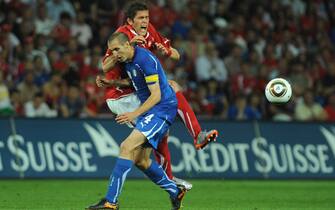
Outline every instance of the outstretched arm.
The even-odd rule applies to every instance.
[[[179,53],[175,48],[171,47],[170,50],[171,48],[171,53],[170,58],[175,60],[179,60],[180,58],[180,54]]]
[[[96,78],[96,85],[99,87],[113,87],[111,86],[118,87],[129,87],[131,86],[131,82],[129,78],[125,79],[111,80],[109,80],[99,75]]]
[[[180,55],[178,51],[174,48],[172,47],[168,48],[164,46],[160,43],[157,43],[155,44],[157,48],[160,52],[161,53],[164,55],[169,57],[174,60],[178,60],[180,59]]]

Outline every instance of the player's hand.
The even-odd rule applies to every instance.
[[[109,87],[114,85],[114,81],[113,80],[109,80],[100,76],[101,75],[97,75],[96,80],[96,85],[99,87]]]
[[[160,43],[155,43],[155,45],[160,52],[165,56],[169,55],[170,53],[171,55],[171,49],[169,49],[164,46]]]
[[[117,123],[122,124],[129,123],[133,122],[136,117],[137,117],[135,113],[133,112],[130,112],[126,113],[119,115],[115,118]]]
[[[142,36],[138,35],[134,37],[130,40],[131,45],[132,44],[134,43],[139,44],[146,44],[146,39]]]
[[[97,75],[96,78],[96,83],[97,87],[103,87],[102,77],[99,75]]]

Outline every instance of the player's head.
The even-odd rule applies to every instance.
[[[149,12],[148,8],[146,4],[142,2],[138,2],[136,1],[129,4],[126,11],[126,22],[133,27],[138,34],[143,36],[146,35],[148,26],[149,24]]]
[[[130,45],[128,37],[123,33],[119,32],[115,32],[117,33],[112,34],[109,39],[108,42],[108,47],[111,51],[114,56],[116,56],[119,62],[124,62],[132,59],[133,55],[134,49],[132,45]]]

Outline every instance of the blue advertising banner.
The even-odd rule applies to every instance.
[[[182,123],[177,121],[173,125],[170,131],[169,144],[172,160],[172,166],[175,176],[187,178],[271,178],[275,179],[298,178],[335,178],[335,124],[305,123],[244,122],[207,121],[201,122],[203,127],[208,129],[215,128],[219,130],[220,135],[217,142],[211,144],[203,150],[197,151],[193,145],[193,140]],[[16,178],[20,177],[35,178],[89,178],[106,177],[110,175],[119,152],[119,146],[132,130],[126,126],[116,124],[114,120],[100,119],[16,119],[11,122],[9,119],[0,119],[0,178]],[[145,177],[141,171],[134,167],[128,177],[139,178]]]

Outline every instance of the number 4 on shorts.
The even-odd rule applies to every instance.
[[[145,118],[144,123],[148,124],[151,120],[154,115],[155,114],[151,114],[147,116],[144,118],[144,120]]]

